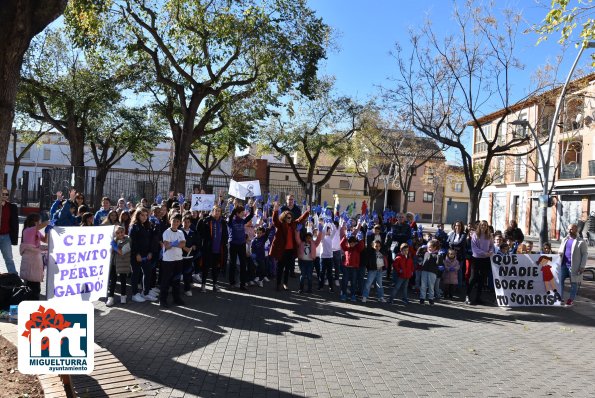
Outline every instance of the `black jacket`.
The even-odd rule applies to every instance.
[[[129,233],[131,249],[130,256],[131,254],[131,261],[136,261],[135,258],[138,253],[142,257],[146,257],[149,253],[153,253],[155,250],[154,243],[154,232],[151,224],[147,222],[145,227],[141,225],[137,224],[131,225]]]
[[[439,270],[438,266],[443,266],[443,257],[437,253],[426,252],[423,259],[422,267],[422,271],[426,271],[434,273],[440,276],[443,271]]]
[[[202,241],[202,245],[203,255],[206,255],[212,253],[212,231],[211,224],[215,221],[212,216],[208,216],[200,222],[199,232],[198,232]],[[226,221],[222,216],[220,219],[222,228],[221,245],[221,253],[223,254],[227,250],[228,240],[229,239],[228,228]]]
[[[9,234],[12,245],[18,245],[19,224],[18,213],[18,209],[17,205],[9,202],[6,202],[10,209],[9,214],[10,214],[9,225]]]

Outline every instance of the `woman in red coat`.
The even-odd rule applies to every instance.
[[[272,242],[269,255],[276,259],[278,263],[277,272],[277,290],[281,290],[282,277],[283,279],[283,289],[287,290],[290,269],[294,267],[295,260],[297,253],[297,245],[294,236],[296,232],[296,226],[308,218],[309,214],[309,209],[297,219],[293,219],[293,214],[289,211],[284,211],[279,217],[279,204],[275,202],[273,210],[273,223],[276,229],[275,235]]]

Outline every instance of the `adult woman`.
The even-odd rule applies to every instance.
[[[448,248],[454,250],[456,254],[456,258],[460,264],[460,268],[458,274],[459,283],[459,287],[462,286],[466,269],[466,254],[467,236],[464,230],[464,226],[462,221],[458,220],[453,224],[453,230],[449,233],[446,241]]]
[[[473,259],[474,273],[470,281],[467,291],[466,303],[471,304],[470,298],[471,292],[474,286],[476,286],[475,304],[483,304],[481,297],[482,290],[486,282],[491,265],[490,259],[494,251],[493,237],[489,231],[488,223],[484,220],[482,220],[474,233],[471,234],[471,247]]]
[[[246,240],[245,225],[250,222],[254,215],[254,203],[249,202],[247,207],[251,210],[248,215],[244,217],[244,207],[240,205],[235,207],[229,216],[227,221],[229,233],[229,251],[230,255],[229,270],[229,279],[230,287],[235,287],[235,277],[236,261],[238,261],[240,266],[240,290],[246,290],[246,284],[248,281],[248,275],[246,253]]]
[[[297,225],[301,223],[309,217],[309,210],[304,213],[298,218],[294,220],[292,212],[288,210],[284,211],[279,217],[279,205],[276,201],[273,208],[273,223],[276,229],[276,232],[271,245],[270,255],[278,261],[277,274],[277,291],[281,290],[281,283],[283,279],[283,289],[287,291],[287,287],[290,271],[294,266],[297,253],[294,235]]]
[[[225,261],[227,257],[228,233],[227,223],[222,219],[222,209],[219,205],[214,205],[211,214],[199,222],[199,226],[200,236],[202,240],[202,256],[203,260],[202,279],[202,286],[201,290],[204,292],[206,288],[206,281],[209,269],[212,271],[213,285],[213,291],[217,291],[217,279],[221,268],[225,265]]]
[[[151,284],[152,263],[153,255],[152,253],[154,240],[153,237],[153,229],[148,219],[148,210],[144,208],[139,208],[132,216],[129,236],[131,245],[130,256],[132,271],[131,283],[132,287],[132,301],[138,302],[149,301],[157,301],[156,297],[148,294]],[[143,293],[138,293],[138,283],[140,278],[142,271],[142,279]]]

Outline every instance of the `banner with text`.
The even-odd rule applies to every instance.
[[[50,236],[47,286],[47,300],[55,300],[95,301],[107,296],[107,290],[112,250],[111,244],[113,236],[114,226],[93,226],[89,227],[56,227],[51,230]]]
[[[559,306],[562,302],[561,292],[559,279],[560,271],[559,255],[555,254],[542,255],[538,254],[518,254],[502,255],[498,254],[491,257],[494,284],[496,295],[496,300],[499,306],[509,307],[530,306]]]
[[[211,211],[215,203],[215,194],[192,194],[192,202],[191,210],[196,211]]]

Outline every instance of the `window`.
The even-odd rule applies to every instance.
[[[415,191],[409,191],[407,194],[407,201],[410,202],[415,202]]]
[[[526,182],[526,158],[521,156],[513,157],[513,166],[511,182]]]
[[[433,192],[424,192],[423,195],[423,202],[426,203],[431,203],[433,200]]]
[[[417,174],[417,167],[412,166],[411,165],[410,170],[412,176],[416,176]]]
[[[454,192],[462,192],[463,190],[463,183],[461,182],[455,182],[454,185],[454,189],[453,187]]]
[[[46,160],[51,160],[51,149],[44,149],[43,159]]]
[[[256,170],[253,168],[248,168],[244,170],[243,174],[247,177],[255,177],[256,175]]]
[[[288,181],[289,180],[289,176],[287,175],[285,175],[285,181]]]
[[[487,144],[482,135],[482,130],[487,140],[493,139],[493,135],[492,124],[486,124],[481,126],[481,130],[479,127],[475,128],[475,143],[474,152],[476,153],[483,152],[487,151]]]
[[[566,179],[579,178],[581,177],[582,153],[582,138],[578,137],[572,140],[561,142],[561,155],[562,161],[560,167],[560,179]]]
[[[20,150],[20,154],[22,154],[21,160],[26,160],[30,159],[30,151],[26,150],[28,151],[24,152],[26,149],[26,147],[25,146],[21,146]]]
[[[348,180],[340,180],[339,183],[339,188],[342,189],[350,189],[350,185]]]
[[[526,125],[514,125],[513,128],[513,139],[524,139],[527,135],[528,134],[527,127]],[[523,113],[519,116],[518,120],[526,121],[527,119],[527,113]]]

